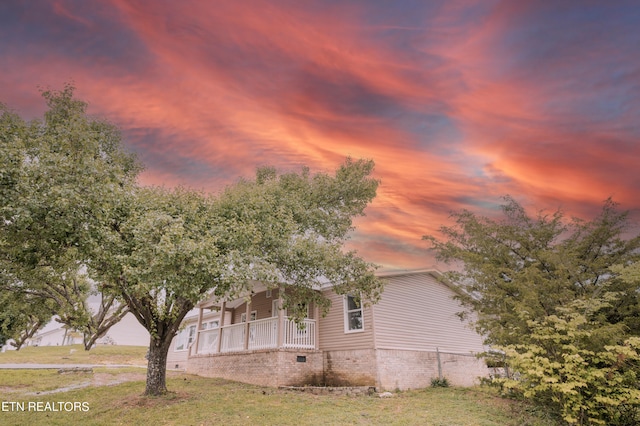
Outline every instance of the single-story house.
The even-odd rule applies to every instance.
[[[119,322],[115,324],[101,337],[96,341],[96,345],[117,345],[140,346],[149,346],[150,336],[148,332],[138,321],[133,314],[127,313]],[[26,346],[61,346],[79,344],[83,344],[83,336],[80,332],[70,329],[66,326],[60,323],[53,317],[49,323],[48,323],[26,342]]]
[[[324,318],[317,307],[309,306],[307,318],[299,325],[289,319],[280,306],[278,290],[256,285],[251,295],[232,300],[205,300],[197,306],[197,314],[186,318],[181,331],[174,339],[168,355],[167,368],[181,368],[190,373],[268,386],[292,386],[315,385],[338,386],[375,386],[379,391],[428,387],[434,378],[445,377],[452,385],[469,386],[488,375],[487,366],[476,354],[486,351],[481,337],[456,315],[463,309],[453,297],[461,290],[442,279],[442,273],[431,269],[378,274],[385,282],[384,290],[378,303],[368,306],[359,304],[352,295],[341,296],[333,292],[330,284],[320,288],[333,304]]]

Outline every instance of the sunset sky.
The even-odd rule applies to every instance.
[[[640,3],[636,1],[489,1],[396,1],[358,0],[306,1],[32,0],[0,3],[0,100],[30,119],[46,109],[37,87],[61,89],[66,81],[75,84],[78,97],[90,103],[90,113],[109,119],[122,129],[126,147],[136,153],[147,168],[140,180],[144,184],[185,185],[214,192],[267,164],[288,172],[307,164],[314,171],[332,171],[348,156],[374,159],[381,184],[377,197],[358,224],[349,245],[366,259],[388,268],[430,267],[434,261],[422,237],[449,223],[449,212],[465,209],[491,216],[508,193],[532,211],[562,209],[570,216],[592,218],[609,196],[631,211],[636,231],[640,220]]]

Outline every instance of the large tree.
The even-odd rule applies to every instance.
[[[91,312],[85,302],[91,289],[82,271],[90,253],[95,252],[98,231],[106,226],[110,226],[122,205],[123,195],[131,192],[141,167],[133,155],[125,153],[121,146],[121,136],[117,129],[106,121],[89,116],[86,112],[87,104],[73,98],[74,86],[68,85],[61,91],[46,91],[42,93],[48,107],[43,120],[26,121],[5,106],[0,107],[0,228],[0,265],[4,274],[16,278],[0,283],[5,290],[19,292],[53,301],[60,319],[72,328],[77,328],[84,332],[87,350],[97,336],[104,333],[106,327],[121,316],[124,308],[117,308],[114,294],[105,293],[103,306],[110,308],[99,312]]]
[[[105,234],[101,250],[90,263],[90,270],[110,284],[108,289],[121,295],[131,312],[150,333],[146,395],[158,395],[166,392],[166,357],[172,339],[176,334],[185,315],[214,287],[231,278],[235,273],[228,268],[232,261],[232,253],[218,246],[219,234],[224,231],[224,226],[212,215],[211,198],[202,194],[184,189],[168,190],[161,188],[139,188],[131,199],[128,214]]]
[[[560,210],[550,214],[541,212],[532,218],[513,198],[507,197],[502,209],[504,216],[502,220],[480,217],[468,210],[452,214],[455,226],[443,226],[440,230],[445,239],[441,240],[433,236],[423,237],[431,242],[439,260],[447,262],[461,262],[458,269],[447,273],[449,278],[467,290],[461,301],[478,315],[477,328],[490,344],[506,344],[520,342],[530,331],[522,312],[530,319],[537,319],[556,314],[558,309],[577,299],[596,297],[608,292],[616,292],[619,296],[601,320],[615,324],[631,320],[625,315],[617,315],[620,304],[635,291],[635,287],[617,277],[618,273],[611,270],[612,265],[630,263],[639,257],[640,236],[628,236],[627,213],[618,211],[614,202],[607,199],[600,214],[593,220],[566,219]],[[627,332],[640,335],[640,329],[626,327]]]
[[[170,344],[186,314],[200,301],[212,294],[222,297],[237,297],[249,291],[256,280],[275,286],[286,286],[286,302],[291,308],[312,300],[326,307],[328,302],[315,290],[322,281],[330,280],[337,283],[337,291],[358,291],[370,300],[375,300],[380,290],[380,283],[373,274],[373,265],[366,263],[352,252],[343,251],[342,244],[351,228],[352,217],[362,214],[365,207],[375,194],[378,182],[370,177],[373,162],[347,160],[333,176],[322,174],[311,175],[306,168],[300,173],[277,174],[273,168],[260,169],[255,180],[241,180],[217,196],[209,196],[184,189],[143,188],[138,191],[126,218],[105,237],[101,259],[98,255],[90,267],[115,285],[114,289],[121,294],[132,312],[151,334],[146,394],[155,395],[166,393],[166,358]]]
[[[475,326],[490,345],[506,354],[507,360],[521,375],[520,380],[507,382],[507,386],[554,408],[567,423],[603,422],[613,424],[639,418],[636,382],[640,324],[639,281],[628,278],[634,270],[611,266],[631,264],[639,259],[640,236],[630,234],[626,212],[620,212],[612,200],[605,201],[601,213],[592,220],[567,219],[560,210],[550,214],[541,212],[532,217],[513,198],[507,197],[502,209],[503,219],[481,217],[469,211],[452,214],[456,225],[441,227],[444,240],[426,236],[436,250],[438,259],[456,264],[454,270],[448,273],[448,278],[466,290],[460,298],[461,303],[476,314]]]

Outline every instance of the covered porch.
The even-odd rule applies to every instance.
[[[319,315],[317,307],[308,311],[307,318],[297,322],[287,316],[285,310],[279,308],[282,304],[282,300],[278,296],[278,290],[272,290],[265,289],[246,297],[229,301],[224,300],[216,303],[210,301],[201,303],[195,334],[195,338],[189,348],[189,357],[201,355],[222,354],[274,349],[299,349],[314,350],[318,348],[318,334],[317,319]],[[210,324],[207,328],[203,328],[202,320],[203,312],[208,309],[220,312],[217,324]]]

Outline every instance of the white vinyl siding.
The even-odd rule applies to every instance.
[[[363,306],[363,321],[365,328],[362,332],[352,333],[345,333],[344,328],[344,317],[343,296],[337,294],[330,290],[326,290],[323,294],[331,300],[331,307],[326,316],[319,318],[319,349],[324,350],[342,350],[373,349],[374,345],[373,340],[373,327],[369,326],[372,322],[372,310],[370,306]]]
[[[385,349],[403,349],[433,351],[437,348],[442,352],[463,353],[480,352],[484,350],[481,337],[456,315],[464,309],[454,298],[454,291],[434,278],[429,272],[418,274],[409,274],[385,278],[386,283],[379,303],[374,306],[374,322],[376,348]]]

